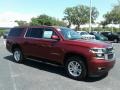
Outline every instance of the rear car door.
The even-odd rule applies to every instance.
[[[24,50],[24,53],[28,56],[39,57],[43,57],[44,53],[43,52],[42,42],[41,41],[44,28],[42,27],[40,28],[28,28],[28,29],[26,33],[24,41],[24,46],[23,44],[24,48],[23,46]]]

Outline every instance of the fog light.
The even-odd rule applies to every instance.
[[[104,67],[98,67],[98,70],[104,70],[106,68]]]
[[[99,67],[98,66],[98,70],[101,70],[103,68]]]
[[[96,58],[103,59],[105,58],[104,54],[102,53],[97,53],[96,56]]]
[[[102,54],[97,54],[98,57],[102,57]]]

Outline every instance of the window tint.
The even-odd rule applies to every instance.
[[[12,28],[9,33],[8,36],[11,36],[16,37],[21,35],[22,31],[24,28]]]
[[[26,37],[31,37],[38,38],[42,38],[42,36],[44,28],[32,28],[28,29],[28,30],[26,34]]]
[[[88,35],[90,33],[84,32],[79,33],[82,35]]]
[[[73,40],[76,39],[80,39],[80,35],[75,31],[69,28],[61,27],[60,29],[61,31],[60,32],[63,36],[65,39],[69,39]]]
[[[52,34],[53,35],[57,35],[56,34],[51,28],[46,28],[43,33],[43,38],[47,39],[51,39]]]
[[[53,33],[53,31],[44,31],[43,38],[51,38],[51,37]]]

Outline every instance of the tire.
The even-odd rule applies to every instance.
[[[22,63],[24,59],[24,56],[22,52],[19,48],[15,48],[13,51],[13,55],[14,61],[18,63]]]
[[[73,79],[77,80],[81,80],[85,79],[87,74],[87,70],[84,62],[83,63],[83,59],[81,57],[71,56],[73,57],[68,57],[66,62],[65,65],[65,69],[67,73],[68,76]]]

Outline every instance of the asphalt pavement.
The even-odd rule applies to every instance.
[[[12,54],[7,51],[5,47],[5,40],[1,39],[0,40],[0,90],[119,90],[120,84],[120,43],[116,44],[113,44],[113,45],[115,49],[116,59],[116,63],[114,67],[109,73],[106,77],[98,78],[88,78],[88,79],[83,81],[79,81],[73,80],[67,77],[63,68],[58,66],[53,66],[48,64],[40,63],[34,61],[28,60],[26,60],[24,64],[18,64],[13,61]]]

